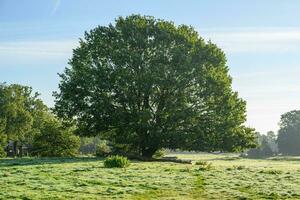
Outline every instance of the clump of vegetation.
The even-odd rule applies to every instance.
[[[206,161],[198,161],[194,164],[196,165],[200,165],[199,166],[198,170],[201,171],[207,171],[211,169],[212,169],[212,163],[210,163]]]
[[[130,163],[128,159],[126,157],[115,155],[116,156],[111,156],[107,157],[104,161],[104,167],[109,168],[123,168],[128,167]]]
[[[54,118],[52,120],[46,121],[40,131],[34,138],[33,145],[33,150],[32,154],[40,156],[49,157],[64,157],[75,156],[78,152],[80,145],[80,140],[78,136],[75,136],[70,128],[64,127],[60,121]]]
[[[270,131],[266,134],[268,135],[261,135],[260,133],[256,133],[257,135],[257,143],[259,144],[257,148],[253,148],[248,151],[243,155],[241,155],[242,157],[255,158],[262,158],[274,156],[278,151],[278,147],[276,141],[276,137],[274,133],[275,132]]]
[[[158,150],[154,153],[153,158],[161,158],[166,155],[166,150],[164,149],[160,149]]]
[[[110,152],[111,154],[111,149],[105,141],[101,142],[101,143],[97,145],[96,150],[96,156],[100,157],[104,157],[108,155]]]
[[[82,154],[96,154],[97,148],[103,141],[99,136],[94,136],[96,137],[80,137],[80,145],[79,152]]]

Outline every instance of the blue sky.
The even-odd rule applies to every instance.
[[[53,106],[52,91],[57,90],[59,80],[57,73],[62,72],[72,54],[72,49],[78,45],[78,38],[83,36],[84,31],[89,30],[98,25],[106,25],[119,16],[134,14],[151,15],[155,17],[174,21],[177,24],[189,24],[196,28],[202,37],[215,43],[225,51],[233,80],[233,87],[247,102],[248,125],[263,133],[269,130],[277,131],[279,119],[281,114],[293,109],[300,109],[300,11],[300,1],[294,0],[223,0],[168,0],[118,0],[103,1],[97,0],[28,0],[24,1],[16,0],[0,0],[0,82],[17,83],[32,86],[34,90],[40,92],[42,98],[49,106]]]

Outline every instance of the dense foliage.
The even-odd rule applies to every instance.
[[[79,144],[78,137],[73,135],[72,130],[62,125],[61,121],[48,109],[38,97],[39,93],[33,93],[32,88],[30,87],[14,84],[10,85],[4,84],[0,84],[0,156],[2,157],[6,155],[9,142],[13,144],[12,155],[10,156],[23,156],[23,147],[26,146],[27,153],[32,154],[37,154],[43,156],[67,156],[74,155],[78,148]]]
[[[71,128],[66,128],[68,127],[63,126],[62,122],[56,119],[57,118],[52,118],[44,123],[40,130],[39,134],[36,135],[33,142],[33,155],[52,157],[60,157],[75,156],[78,152],[79,147],[80,145],[80,141],[79,137],[74,135]]]
[[[2,152],[8,141],[13,141],[14,149],[13,148],[15,157],[20,154],[24,143],[28,143],[32,142],[32,138],[36,131],[40,125],[40,121],[43,117],[43,113],[48,111],[47,108],[38,97],[38,94],[33,92],[31,87],[23,86],[15,84],[9,85],[4,84],[0,84],[0,146],[0,152]],[[0,153],[1,155],[5,155],[2,153]]]
[[[129,164],[130,164],[128,159],[127,158],[122,156],[114,155],[115,156],[110,156],[105,159],[104,162],[104,167],[109,168],[123,168],[129,166]]]
[[[193,28],[185,25],[175,26],[172,22],[136,15],[132,15],[125,18],[119,17],[114,25],[100,26],[86,33],[84,39],[80,40],[80,46],[74,50],[73,56],[69,63],[70,67],[65,69],[64,73],[60,75],[61,79],[59,87],[60,91],[55,94],[56,100],[55,108],[58,115],[67,119],[72,119],[77,122],[78,132],[83,135],[95,135],[100,134],[127,151],[134,152],[143,156],[150,157],[159,149],[163,148],[205,151],[237,151],[253,146],[255,138],[252,129],[248,128],[243,125],[246,119],[246,104],[231,87],[231,79],[229,75],[224,53],[215,45],[210,42],[206,43]]]
[[[104,141],[100,139],[101,138],[97,136],[95,137],[80,137],[80,145],[79,152],[82,154],[96,154],[96,152],[98,148],[98,146],[102,144]]]
[[[299,147],[300,141],[300,110],[293,110],[282,115],[281,118],[280,125],[280,129],[278,132],[278,139],[277,139],[279,151],[280,153],[288,155],[300,155],[300,145]]]
[[[0,130],[0,158],[3,157],[7,156],[6,155],[6,154],[5,150],[4,150],[7,144],[7,142],[6,135],[2,133],[1,132]]]
[[[277,154],[278,153],[278,149],[276,141],[276,137],[273,131],[270,131],[265,135],[258,133],[256,133],[257,137],[257,142],[258,146],[256,148],[252,148],[247,151],[246,153],[247,157],[252,158],[258,158],[269,157]]]
[[[104,157],[108,155],[112,152],[112,149],[110,147],[106,142],[107,141],[103,141],[97,145],[96,152],[96,156],[103,157]]]

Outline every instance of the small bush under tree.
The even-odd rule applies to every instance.
[[[111,156],[107,157],[104,161],[104,167],[109,168],[124,168],[130,165],[129,161],[126,157],[115,155],[116,156]]]
[[[154,153],[153,158],[161,158],[166,155],[166,150],[164,149],[160,149],[158,150]]]
[[[96,150],[96,156],[100,157],[104,157],[108,155],[110,153],[111,153],[112,150],[111,149],[105,141],[102,141],[101,143],[97,145]]]

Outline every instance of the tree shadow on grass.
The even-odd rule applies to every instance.
[[[0,159],[0,169],[1,167],[20,166],[41,165],[48,164],[60,164],[69,163],[88,162],[94,162],[103,160],[105,158],[93,157],[79,157],[71,158],[65,157],[41,158],[37,158],[28,157],[24,158],[8,158]]]
[[[268,160],[277,161],[300,161],[300,156],[278,156],[274,157],[269,157]]]
[[[228,157],[218,158],[208,159],[212,161],[214,160],[231,161],[244,159],[251,160],[258,160],[275,161],[300,161],[300,156],[265,156],[251,157],[247,157],[238,156],[234,157]]]

